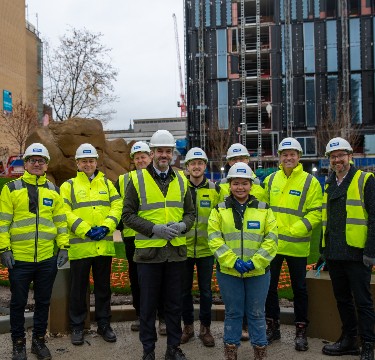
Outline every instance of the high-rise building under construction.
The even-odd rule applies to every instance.
[[[230,142],[242,142],[250,151],[255,166],[262,167],[276,162],[277,145],[282,138],[292,136],[299,140],[304,150],[304,156],[314,161],[324,155],[326,140],[330,133],[329,127],[337,126],[343,137],[355,132],[357,136],[356,152],[365,153],[375,131],[374,103],[375,13],[375,0],[185,0],[186,87],[188,124],[188,138],[191,146],[200,146],[209,151],[208,139],[212,135],[211,128],[227,129]]]

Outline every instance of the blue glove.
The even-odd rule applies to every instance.
[[[252,261],[253,260],[249,260],[246,262],[249,266],[249,271],[251,271],[255,269],[255,267]]]
[[[98,228],[96,234],[95,233],[92,237],[93,240],[99,241],[105,238],[105,237],[109,232],[109,228],[104,226],[102,226]]]
[[[97,235],[99,231],[99,227],[97,226],[93,227],[86,233],[86,236],[92,239],[93,240],[94,240],[93,237]]]
[[[68,250],[64,249],[60,249],[58,252],[57,257],[57,267],[59,268],[63,266],[68,260]]]
[[[11,250],[7,250],[1,254],[1,263],[6,267],[9,269],[13,269],[13,267],[15,264],[15,262],[12,251]]]
[[[240,274],[244,274],[246,272],[250,271],[250,265],[242,260],[243,259],[237,258],[236,263],[235,261],[234,267]]]

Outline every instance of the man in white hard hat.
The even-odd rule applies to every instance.
[[[326,182],[323,200],[322,215],[323,233],[321,248],[327,264],[342,325],[342,333],[339,339],[333,344],[326,344],[322,350],[325,355],[358,355],[360,350],[357,338],[358,333],[362,342],[361,360],[374,359],[374,350],[375,336],[374,332],[375,316],[373,302],[371,296],[370,285],[372,269],[375,264],[375,180],[373,174],[361,171],[353,166],[353,149],[347,140],[339,137],[329,140],[326,149],[326,155],[329,159],[332,172]]]
[[[187,254],[185,233],[192,227],[194,220],[194,208],[186,177],[181,173],[172,169],[171,165],[175,143],[174,137],[166,130],[159,130],[152,135],[150,145],[154,161],[146,168],[136,172],[136,176],[132,176],[126,189],[122,218],[124,225],[136,230],[135,241],[136,249],[134,259],[137,263],[137,267],[141,293],[140,306],[140,337],[143,347],[143,360],[155,360],[155,343],[157,339],[155,327],[156,308],[161,293],[163,297],[165,319],[167,330],[167,350],[165,356],[165,360],[185,360],[185,356],[179,347],[182,333],[181,324],[182,305],[181,307],[183,273]]]
[[[194,337],[194,310],[192,292],[194,269],[196,265],[200,300],[200,308],[199,312],[200,328],[199,337],[202,341],[204,346],[211,347],[215,345],[214,339],[210,332],[211,318],[212,296],[211,286],[214,258],[208,244],[208,236],[207,232],[208,218],[212,208],[218,204],[220,200],[220,187],[209,180],[204,175],[207,165],[208,159],[206,154],[201,148],[195,147],[187,152],[185,159],[185,164],[188,174],[189,184],[195,208],[195,222],[193,226],[186,235],[187,247],[187,258],[184,276],[183,303],[183,310],[182,315],[184,327],[181,339],[182,344],[188,342],[190,338]]]
[[[136,312],[136,320],[131,325],[131,331],[139,331],[140,323],[139,319],[140,311],[140,291],[138,279],[137,265],[133,258],[135,251],[135,231],[128,227],[124,227],[122,221],[121,221],[118,227],[122,234],[122,238],[125,245],[125,248],[128,265],[129,278],[133,302],[133,306]],[[145,142],[137,141],[131,146],[130,157],[133,161],[137,170],[145,169],[152,161],[152,157],[150,148]],[[133,171],[119,176],[119,178],[115,185],[115,187],[123,200],[124,198],[127,185],[133,173]],[[166,335],[166,328],[164,318],[162,302],[160,302],[158,306],[158,312],[159,326],[158,331],[160,335]]]
[[[50,156],[46,147],[39,143],[34,143],[27,148],[23,156],[25,171],[21,177],[4,185],[1,192],[0,211],[0,245],[1,261],[4,266],[8,268],[11,292],[10,311],[10,318],[11,336],[13,344],[13,354],[12,359],[26,360],[26,342],[24,324],[25,320],[24,315],[30,285],[33,281],[35,307],[31,351],[41,360],[51,359],[51,354],[45,343],[45,338],[50,301],[54,281],[58,268],[65,264],[68,259],[69,238],[67,232],[67,220],[58,188],[45,178]],[[57,257],[55,253],[55,246],[58,250]]]
[[[93,273],[95,301],[95,317],[98,327],[97,332],[106,342],[116,342],[116,336],[110,325],[111,311],[110,302],[111,296],[110,281],[112,257],[116,254],[112,235],[120,220],[122,205],[122,200],[114,186],[97,167],[98,152],[92,144],[84,143],[77,148],[75,157],[78,170],[75,177],[63,183],[61,187],[61,193],[65,203],[65,209],[67,214],[70,242],[69,256],[70,260],[71,280],[69,313],[71,329],[71,341],[73,345],[84,345],[84,323],[89,311],[86,304],[86,295],[89,284],[89,278],[91,269]]]
[[[307,313],[308,303],[308,298],[305,279],[306,273],[307,258],[310,252],[310,245],[312,230],[321,223],[322,188],[317,179],[303,170],[300,160],[302,153],[302,148],[299,142],[293,138],[285,138],[280,143],[278,149],[280,165],[280,169],[267,177],[264,181],[265,188],[269,203],[275,215],[278,226],[278,251],[270,266],[271,278],[266,304],[267,338],[270,343],[274,340],[280,339],[279,319],[280,315],[279,301],[277,292],[280,272],[284,259],[286,260],[289,270],[294,298],[294,310],[296,331],[295,342],[295,350],[300,351],[308,351],[308,344],[306,334],[306,329],[308,325]]]

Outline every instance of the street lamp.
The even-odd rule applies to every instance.
[[[313,165],[312,172],[314,177],[315,175],[316,177],[317,168]]]
[[[272,111],[272,107],[271,103],[268,103],[266,107],[266,111],[268,115],[268,118],[271,119]]]
[[[221,172],[221,177],[223,180],[224,176],[224,168],[223,166],[220,168]]]

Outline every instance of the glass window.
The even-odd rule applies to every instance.
[[[219,81],[218,84],[218,124],[220,129],[228,129],[228,85],[227,81]]]
[[[217,33],[217,77],[220,78],[227,78],[227,36],[226,29],[218,29],[216,33]]]
[[[361,68],[361,58],[360,53],[361,55],[360,40],[360,19],[356,18],[352,19],[351,18],[349,24],[350,28],[350,32],[349,36],[350,38],[349,42],[350,60],[350,69],[353,70],[360,70]]]
[[[297,18],[297,1],[292,1],[290,2],[291,4],[291,14],[292,20],[296,20]]]
[[[206,27],[210,27],[211,25],[211,15],[210,8],[211,10],[210,5],[210,0],[206,0],[205,7],[205,25]]]
[[[221,0],[216,0],[216,26],[220,26],[221,24]]]
[[[332,119],[336,119],[336,114],[337,98],[338,80],[337,75],[332,75],[327,77],[327,85],[328,103],[330,107],[327,111],[330,111]]]
[[[326,21],[327,46],[327,71],[332,72],[337,72],[338,70],[337,59],[337,36],[336,21],[334,21],[336,20]]]
[[[231,11],[232,9],[231,0],[226,0],[226,11],[227,25],[231,25],[232,21],[232,11]]]
[[[352,123],[357,124],[362,124],[362,99],[361,78],[361,74],[352,74],[351,77],[351,90],[350,88],[351,101]]]
[[[303,156],[313,156],[317,155],[316,150],[316,138],[314,137],[296,137],[297,141],[299,141],[303,150]]]
[[[195,27],[197,27],[197,29],[200,25],[200,5],[199,0],[195,0]]]
[[[308,8],[309,0],[304,0],[302,1],[303,13],[303,18],[306,19],[308,18],[308,10],[309,10]]]
[[[306,90],[305,99],[306,123],[307,128],[308,127],[315,127],[316,125],[315,112],[315,80],[313,76],[306,76],[305,85],[305,92]]]
[[[284,0],[280,0],[280,17],[281,21],[284,21],[285,20],[284,5]]]
[[[315,0],[314,3],[314,16],[315,18],[319,18],[320,16],[320,0]]]
[[[305,73],[315,73],[315,61],[314,40],[314,23],[310,22],[307,22],[303,24],[304,28],[304,65]]]

